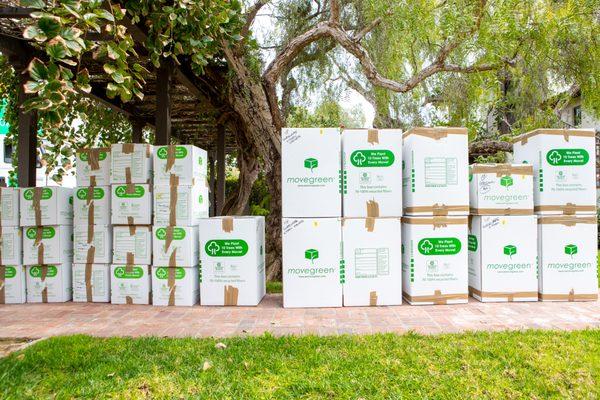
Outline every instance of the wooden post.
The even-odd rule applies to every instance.
[[[169,60],[164,60],[159,68],[157,72],[156,85],[156,102],[155,145],[169,145],[171,138],[171,99],[170,90],[173,72],[172,64]]]
[[[218,125],[217,144],[217,150],[216,159],[217,163],[216,192],[216,207],[215,209],[216,215],[222,215],[222,210],[224,205],[225,195],[225,129],[224,125]]]
[[[28,79],[28,75],[21,75],[21,80],[18,92],[18,105],[19,109],[18,120],[18,185],[21,187],[31,187],[36,186],[37,146],[37,116],[35,112],[26,112],[22,109],[22,105],[27,98],[27,94],[24,92],[23,85]]]
[[[130,122],[132,127],[132,143],[143,143],[143,127],[146,125],[141,120],[133,118],[130,118]]]
[[[209,196],[210,200],[209,209],[209,216],[215,216],[215,178],[215,162],[214,151],[208,151],[209,173],[209,187],[210,191]]]

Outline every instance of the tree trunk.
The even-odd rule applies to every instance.
[[[267,182],[270,192],[270,213],[267,217],[266,224],[266,270],[267,280],[282,280],[282,239],[281,234],[282,220],[281,185],[281,156],[277,153],[273,153],[273,166],[267,175]]]

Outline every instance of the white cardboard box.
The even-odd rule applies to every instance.
[[[595,135],[594,130],[572,129],[567,130],[557,129],[539,129],[517,137],[513,141],[515,162],[532,164],[534,169],[534,205],[536,214],[596,214],[596,168]]]
[[[113,144],[111,147],[111,175],[110,184],[139,183],[152,183],[153,165],[152,159],[153,147],[148,144],[141,144],[124,143],[120,144]]]
[[[402,270],[401,241],[401,223],[400,218],[344,218],[342,225],[343,255],[345,270],[345,281],[343,285],[343,306],[402,305]]]
[[[170,146],[158,146],[154,148],[154,183],[157,185],[170,185],[171,175],[178,176],[180,185],[190,185],[199,178],[204,178],[208,175],[208,171],[207,167],[208,163],[207,152],[200,148],[190,145],[174,145]],[[169,162],[169,152],[171,152],[171,162]]]
[[[67,264],[47,265],[30,265],[26,266],[27,303],[41,303],[66,302],[72,300],[72,274],[71,263]]]
[[[468,137],[466,128],[443,128],[414,128],[403,134],[403,203],[405,215],[425,216],[438,215],[469,215],[468,156]]]
[[[171,185],[154,185],[154,224],[165,226],[169,225],[192,226],[197,226],[201,218],[208,217],[209,209],[209,198],[208,187],[204,177],[196,181],[194,185],[183,185],[173,186],[177,198],[171,199]],[[171,202],[173,201],[174,212],[173,216],[174,220],[171,220]]]
[[[128,253],[131,253],[133,258],[130,263],[133,264],[152,265],[152,227],[148,226],[113,226],[113,263],[118,264],[127,264]]]
[[[596,215],[592,216],[539,216],[538,221],[539,284],[539,297],[541,301],[592,301],[598,299],[597,259],[597,232]]]
[[[199,299],[199,276],[198,267],[153,267],[151,268],[152,274],[152,304],[156,306],[192,306],[198,303]]]
[[[348,217],[365,217],[369,216],[392,217],[402,216],[402,131],[391,129],[378,130],[374,129],[344,129],[342,136],[343,194],[343,216]],[[372,208],[376,205],[377,209]]]
[[[20,213],[20,226],[65,225],[73,225],[73,189],[56,186],[54,187],[21,188]]]
[[[266,293],[265,270],[265,226],[264,217],[216,217],[202,219],[199,226],[201,267],[200,274],[200,292],[202,305],[227,305],[250,306],[258,305]]]
[[[105,147],[107,148],[101,148],[81,149],[76,152],[76,165],[77,169],[76,178],[76,183],[78,187],[97,186],[110,186],[111,148]]]
[[[471,216],[468,240],[469,274],[469,290],[472,296],[481,302],[534,301],[538,300],[537,288],[538,284],[537,269],[537,223],[534,214],[523,216]]]
[[[199,242],[198,226],[186,227],[181,226],[171,227],[165,227],[153,226],[153,265],[157,266],[190,267],[198,266],[199,256],[198,248]],[[171,260],[172,256],[175,259]]]
[[[0,265],[22,265],[22,232],[20,227],[1,227],[0,232]]]
[[[151,294],[151,286],[150,265],[133,265],[129,266],[122,264],[115,264],[111,266],[111,303],[116,304],[150,304]]]
[[[148,184],[133,184],[131,185],[113,185],[111,189],[111,206],[112,212],[111,223],[115,225],[148,225],[152,224],[152,186]]]
[[[73,232],[74,234],[74,249],[73,262],[81,264],[89,263],[92,264],[109,264],[112,262],[113,242],[112,243],[113,229],[111,226],[103,225],[95,225],[89,226],[79,225],[75,225]],[[88,233],[92,234],[91,242],[88,243]],[[92,232],[87,232],[89,228]],[[93,251],[90,250],[93,245]]]
[[[0,187],[0,222],[2,227],[15,226],[20,226],[19,213],[19,189],[17,188]]]
[[[111,187],[109,186],[98,187],[93,188],[93,195],[89,202],[88,201],[89,187],[79,187],[75,189],[74,204],[74,225],[88,225],[90,221],[90,210],[93,204],[92,224],[103,225],[107,225],[111,224]]]
[[[70,269],[73,257],[73,226],[61,225],[63,226],[23,227],[23,264],[27,265],[40,264],[68,264]]]
[[[403,253],[402,270],[403,294],[405,299],[411,304],[419,305],[424,304],[447,304],[466,303],[468,299],[468,270],[467,227],[468,217],[402,217],[402,241]]]
[[[533,214],[533,169],[531,165],[523,164],[472,164],[470,168],[469,180],[470,184],[470,211],[472,215],[524,215]]]
[[[340,130],[336,128],[283,128],[282,133],[282,217],[341,217],[341,151]]]
[[[25,266],[21,265],[0,265],[0,287],[3,287],[3,290],[0,290],[0,304],[21,304],[26,302],[26,277]]]
[[[105,303],[110,302],[110,265],[106,264],[73,264],[72,270],[73,276],[73,302],[96,302]]]
[[[283,269],[283,307],[342,307],[342,283],[345,278],[344,266],[342,262],[341,218],[305,218],[301,219],[289,218],[284,218],[282,231]]]

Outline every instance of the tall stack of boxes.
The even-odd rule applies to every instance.
[[[467,239],[467,228],[469,208],[468,167],[468,144],[467,129],[450,127],[446,128],[413,128],[403,134],[403,194],[404,216],[402,220],[402,270],[403,296],[411,304],[443,304],[466,303],[468,298]]]
[[[111,149],[107,148],[80,149],[76,154],[77,166],[76,185],[73,201],[74,212],[73,247],[73,302],[110,302],[110,266],[112,262],[113,245],[112,240],[113,233],[111,223],[111,188],[110,183]]]
[[[111,267],[111,302],[117,304],[151,304],[151,282],[150,267],[152,260],[152,179],[153,166],[152,157],[153,147],[148,144],[139,144],[126,143],[111,145],[111,166],[110,171],[111,193],[111,221],[113,225],[113,263]]]
[[[533,166],[526,164],[473,164],[469,170],[471,214],[469,225],[468,247],[469,253],[469,290],[472,296],[481,302],[506,301],[537,301],[538,296],[537,257],[536,239],[537,235],[536,219],[533,213]]]
[[[16,304],[25,303],[26,299],[26,279],[25,268],[22,261],[22,232],[19,226],[19,189],[0,187],[0,304]]]
[[[27,302],[65,302],[71,300],[72,296],[73,227],[73,189],[60,187],[36,187],[20,189],[20,224],[23,228],[23,263],[26,267]]]
[[[171,145],[155,147],[154,162],[154,190],[153,264],[152,271],[153,304],[164,306],[192,306],[199,301],[199,241],[198,228],[201,218],[208,216],[207,152],[192,145]]]
[[[597,248],[595,134],[594,130],[574,129],[539,129],[514,138],[514,161],[532,165],[534,174],[534,208],[538,218],[538,291],[540,301],[579,301],[594,300],[598,299],[597,276]]]

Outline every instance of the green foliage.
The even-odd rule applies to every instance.
[[[11,145],[13,149],[12,160],[13,169],[9,173],[9,186],[17,186],[17,176],[15,171],[18,164],[17,154],[16,150],[17,146],[18,120],[18,87],[19,81],[14,70],[10,65],[5,56],[0,55],[0,103],[4,108],[4,120],[9,126],[9,130],[5,138],[5,143]]]
[[[340,104],[333,99],[326,98],[319,104],[313,112],[303,107],[291,107],[287,122],[287,126],[296,127],[337,127],[342,126],[350,128],[359,128],[364,126],[365,118],[360,108],[353,109],[348,112],[342,108]]]

